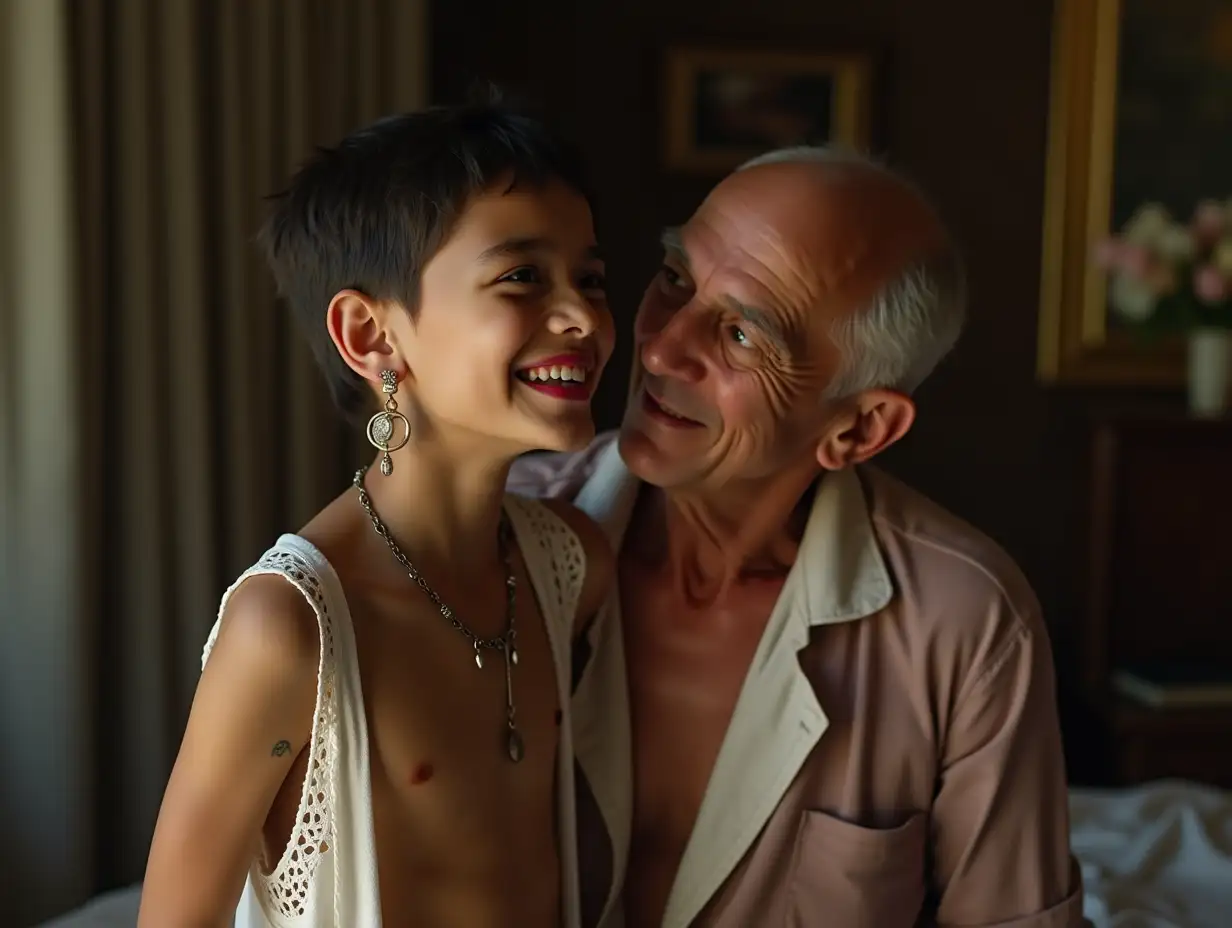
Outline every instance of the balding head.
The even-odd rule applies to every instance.
[[[865,270],[871,292],[835,321],[833,336],[845,362],[826,391],[829,396],[841,396],[876,387],[891,387],[912,393],[956,344],[965,320],[967,291],[964,263],[947,229],[926,196],[909,180],[868,157],[846,148],[801,146],[774,150],[744,163],[728,181],[745,172],[756,171],[756,176],[745,175],[759,188],[796,187],[798,213],[822,226],[862,228],[875,240]],[[831,196],[834,184],[847,187],[857,201],[855,211],[835,208],[852,198]],[[819,190],[804,179],[810,176],[823,182]]]

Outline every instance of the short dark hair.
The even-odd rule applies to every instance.
[[[541,122],[497,101],[437,107],[385,118],[344,138],[335,148],[320,148],[300,167],[286,190],[274,198],[275,206],[259,237],[281,295],[290,305],[325,376],[335,404],[350,422],[362,422],[372,406],[372,395],[364,381],[344,364],[328,335],[323,319],[330,300],[341,290],[352,288],[376,299],[395,299],[414,315],[418,307],[422,271],[449,234],[471,197],[507,177],[512,185],[540,185],[559,180],[590,200],[577,151]]]

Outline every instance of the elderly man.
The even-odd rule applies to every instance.
[[[1082,925],[1080,880],[1069,854],[1066,786],[1049,644],[1035,596],[1013,562],[986,537],[865,462],[905,435],[916,416],[910,394],[952,347],[963,323],[964,278],[954,246],[932,207],[905,181],[871,163],[817,149],[794,149],[759,158],[720,183],[686,224],[664,234],[665,258],[635,317],[636,364],[624,426],[580,455],[524,459],[510,480],[519,493],[570,496],[605,528],[620,553],[620,593],[584,634],[575,669],[576,742],[582,783],[580,841],[590,925],[740,928],[775,925],[895,928],[918,925],[1056,928]]]

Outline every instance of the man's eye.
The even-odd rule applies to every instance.
[[[683,286],[684,282],[682,277],[669,266],[665,264],[661,269],[666,283],[672,287],[678,287]]]
[[[508,282],[522,284],[536,284],[541,282],[541,278],[537,268],[529,266],[525,266],[516,269],[499,278],[499,282]]]
[[[729,336],[733,341],[742,346],[750,346],[751,342],[748,337],[739,326],[731,325],[729,328]]]

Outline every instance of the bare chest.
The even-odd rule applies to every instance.
[[[477,666],[473,644],[430,606],[414,602],[418,592],[404,602],[405,615],[392,622],[383,614],[371,612],[355,617],[356,640],[368,727],[374,784],[378,777],[385,779],[392,795],[411,813],[430,795],[428,805],[439,809],[443,801],[465,800],[449,814],[486,817],[485,805],[532,798],[529,793],[551,784],[559,726],[555,673],[546,631],[532,602],[519,602],[517,628],[517,664],[507,661],[502,650],[482,649],[482,666]],[[524,748],[521,761],[514,763],[507,752],[510,721],[516,727]],[[490,631],[503,623],[487,622]]]
[[[403,893],[421,900],[448,879],[490,889],[495,906],[517,905],[529,924],[539,921],[521,906],[540,911],[555,904],[557,890],[556,805],[556,759],[561,716],[551,646],[528,583],[523,576],[517,614],[517,664],[507,662],[502,651],[484,649],[482,667],[476,665],[474,646],[414,588],[395,602],[369,602],[352,609],[368,733],[375,836],[384,907],[406,909],[388,896]],[[472,627],[481,634],[494,635],[504,627],[503,615],[475,616]],[[511,720],[520,737],[524,752],[517,763],[509,756],[508,741]],[[465,619],[469,615],[459,603],[457,614]]]
[[[778,584],[758,584],[740,590],[721,602],[700,606],[690,605],[672,587],[633,568],[621,568],[621,595],[634,745],[635,805],[630,881],[630,905],[653,920],[659,917],[696,819],[751,662],[780,589]]]

